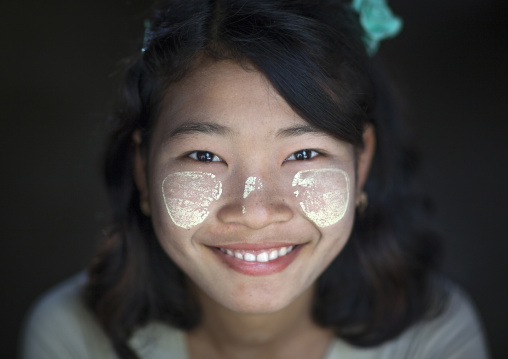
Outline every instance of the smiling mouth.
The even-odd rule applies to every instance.
[[[284,271],[299,255],[305,244],[285,245],[278,245],[274,243],[273,245],[259,244],[253,244],[235,245],[220,247],[210,247],[213,251],[224,264],[235,271],[242,274],[253,276],[260,276],[278,273]]]
[[[264,263],[272,261],[284,256],[288,254],[297,246],[294,245],[289,246],[258,251],[238,250],[227,249],[218,247],[218,249],[222,252],[230,256],[246,262],[255,262]]]

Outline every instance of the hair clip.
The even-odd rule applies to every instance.
[[[352,7],[359,15],[360,23],[365,31],[364,42],[368,53],[371,57],[375,54],[379,47],[379,41],[396,36],[402,28],[403,22],[400,18],[394,15],[384,0],[353,0]]]
[[[145,29],[144,34],[143,43],[142,47],[141,52],[145,52],[149,45],[150,41],[152,37],[151,25],[149,20],[147,19],[144,20],[144,25]]]

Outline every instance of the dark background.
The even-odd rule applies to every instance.
[[[149,2],[132,0],[96,1],[35,1],[31,0],[0,4],[0,92],[0,112],[2,135],[0,256],[1,274],[1,358],[14,358],[22,318],[30,304],[45,290],[80,270],[87,264],[107,219],[107,205],[98,166],[104,137],[103,123],[116,95],[120,60],[139,48],[143,30],[142,21]],[[383,43],[377,57],[395,83],[398,97],[405,103],[402,109],[413,131],[413,141],[423,157],[422,174],[424,191],[434,198],[436,206],[436,227],[443,236],[446,253],[443,270],[470,293],[484,322],[489,343],[494,358],[508,358],[507,330],[508,316],[508,268],[507,191],[508,77],[508,3],[500,0],[391,0],[392,8],[405,19],[405,28],[398,38]]]

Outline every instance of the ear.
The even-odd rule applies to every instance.
[[[374,128],[372,124],[366,124],[363,134],[363,140],[364,146],[357,151],[357,175],[356,190],[359,194],[362,190],[368,177],[369,172],[374,155],[375,154],[376,140]]]
[[[141,148],[142,142],[142,136],[140,130],[135,130],[133,133],[132,138],[134,146],[133,169],[134,180],[139,192],[140,196],[139,200],[141,212],[147,216],[150,216],[151,211],[150,210],[149,195],[147,177],[146,156],[143,152]]]

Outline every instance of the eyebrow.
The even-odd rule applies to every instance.
[[[224,136],[231,135],[235,132],[228,127],[214,123],[206,122],[187,122],[172,130],[169,134],[169,138],[173,138],[186,135],[199,134],[217,135]],[[325,134],[322,130],[316,127],[309,125],[298,125],[280,129],[276,133],[276,137],[281,138],[295,137],[307,134]]]
[[[223,136],[226,135],[230,135],[234,132],[228,127],[224,126],[214,123],[206,122],[188,122],[179,126],[170,132],[169,138],[173,138],[185,135],[198,134],[219,135]]]
[[[293,126],[281,129],[277,131],[276,136],[280,138],[295,137],[310,133],[317,134],[324,134],[324,131],[316,127],[309,125],[296,125],[298,126]]]

